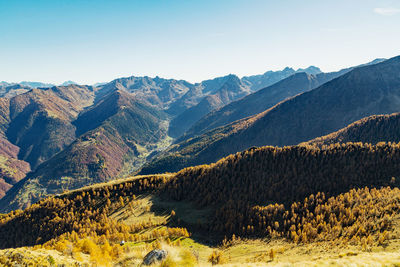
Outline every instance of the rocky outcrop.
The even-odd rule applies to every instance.
[[[160,249],[155,249],[151,251],[144,257],[143,261],[143,265],[150,265],[163,260],[167,257],[168,253],[167,251]]]

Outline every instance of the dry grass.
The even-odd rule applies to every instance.
[[[314,266],[400,266],[400,240],[392,240],[386,247],[376,246],[371,247],[370,251],[363,251],[361,247],[357,246],[336,245],[329,242],[314,243],[303,245],[296,245],[280,240],[267,241],[261,240],[254,240],[240,241],[227,248],[220,247],[214,248],[199,244],[189,238],[181,241],[179,246],[162,243],[160,247],[168,252],[168,259],[163,263],[157,264],[153,266],[212,266],[208,258],[214,251],[222,252],[227,262],[219,266]],[[67,266],[74,266],[75,262],[89,263],[89,257],[85,253],[78,256],[66,256],[54,250],[35,249],[31,248],[24,248],[0,250],[0,266],[13,266],[17,264],[50,266],[50,256],[56,264],[63,263]],[[111,266],[139,266],[145,255],[153,248],[146,243],[136,244],[132,243],[125,246],[129,246],[128,252],[113,262]],[[276,255],[272,261],[269,255],[272,248]]]
[[[71,266],[79,266],[80,263],[84,266],[89,263],[89,256],[81,254],[79,260],[75,259],[71,256],[67,256],[55,250],[35,249],[31,247],[25,248],[10,249],[0,250],[0,266],[57,266],[61,265],[66,267]]]

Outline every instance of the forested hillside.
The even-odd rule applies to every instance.
[[[18,160],[18,156],[19,148],[11,143],[3,137],[0,137],[0,198],[2,198],[9,189],[16,183],[25,177],[26,173],[30,172],[30,164],[24,161]]]
[[[0,133],[1,137],[0,148],[0,182],[1,180],[0,198],[4,197],[4,193],[25,176],[30,171],[62,150],[75,140],[75,128],[72,123],[83,109],[92,104],[94,100],[95,88],[88,86],[81,86],[75,85],[36,89],[18,84],[8,85],[4,83],[5,89],[9,91],[0,100]]]
[[[85,132],[81,136],[61,152],[41,165],[24,180],[14,186],[0,202],[2,211],[21,208],[33,203],[49,194],[60,193],[65,190],[78,188],[83,186],[106,181],[120,177],[129,173],[134,164],[151,151],[160,142],[166,138],[166,126],[162,125],[162,113],[137,101],[135,97],[123,91],[115,91],[108,95],[94,107],[83,113],[76,123],[78,131]],[[93,112],[102,116],[91,117]]]
[[[5,135],[9,141],[20,148],[19,159],[29,162],[33,170],[41,163],[47,160],[73,142],[75,138],[75,128],[72,124],[72,122],[84,108],[91,105],[94,100],[94,90],[92,87],[71,85],[67,87],[55,87],[48,89],[34,89],[26,93],[17,96],[10,99],[9,108],[9,119],[3,127],[5,128]]]
[[[154,232],[152,236],[140,234],[140,230],[156,224],[141,225],[120,223],[112,220],[112,215],[122,208],[138,205],[135,196],[146,193],[163,199],[162,203],[173,200],[177,203],[193,203],[194,207],[188,211],[172,213],[169,221],[164,222],[166,226],[186,225],[191,233],[203,233],[212,232],[213,237],[222,240],[224,236],[283,238],[292,242],[305,243],[315,241],[353,242],[359,244],[385,243],[389,239],[398,237],[393,225],[399,211],[400,197],[398,186],[400,173],[400,144],[384,144],[374,145],[349,143],[332,145],[323,149],[310,146],[297,146],[281,148],[273,147],[264,147],[250,150],[227,157],[214,164],[187,168],[174,175],[165,175],[134,178],[112,184],[99,185],[42,200],[23,211],[12,212],[2,216],[0,224],[0,244],[1,248],[41,244],[51,247],[66,241],[70,242],[89,237],[95,242],[118,242],[122,239],[126,240],[139,241],[143,238],[166,238],[172,234],[180,236],[189,236],[188,232],[182,229]],[[207,220],[192,221],[186,212],[195,212],[199,210],[208,210]]]
[[[380,144],[376,146],[365,144],[355,143],[332,145],[324,149],[320,149],[309,146],[305,147],[299,146],[281,148],[273,147],[264,147],[250,150],[227,157],[214,164],[188,168],[181,171],[172,179],[168,182],[165,190],[166,194],[180,201],[193,201],[201,207],[210,206],[218,207],[212,225],[213,230],[222,230],[227,234],[242,233],[243,227],[252,226],[257,229],[258,226],[254,218],[249,218],[249,207],[263,206],[276,203],[288,205],[296,201],[300,201],[309,195],[323,192],[327,197],[340,194],[353,188],[376,187],[393,185],[398,187],[400,171],[400,146],[393,144]],[[291,228],[287,223],[281,230]],[[283,216],[278,223],[284,226]]]

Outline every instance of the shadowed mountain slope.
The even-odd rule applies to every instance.
[[[5,132],[7,129],[8,125],[10,121],[10,100],[7,98],[0,98],[0,135],[5,136]]]
[[[167,112],[172,115],[175,116],[180,114],[186,110],[197,105],[208,95],[222,94],[218,92],[227,82],[235,80],[238,76],[231,74],[226,76],[225,76],[203,81],[194,85],[189,91],[174,103],[170,107]],[[234,82],[234,86],[232,90],[233,95],[232,99],[237,99],[244,95],[242,94],[238,94],[237,98],[234,91],[237,89],[238,84],[244,92],[250,93],[273,84],[292,75],[297,72],[305,72],[309,74],[321,73],[319,69],[311,66],[311,67],[304,69],[299,69],[296,71],[293,69],[288,67],[279,71],[268,71],[260,75],[246,76],[239,80],[241,82]],[[224,89],[229,91],[229,87]],[[200,105],[204,107],[204,103]],[[201,108],[197,108],[198,110],[202,110]]]
[[[219,77],[212,79],[203,81],[200,83],[194,84],[194,86],[189,89],[182,97],[178,99],[168,108],[167,113],[171,114],[172,116],[176,116],[180,114],[186,110],[198,104],[205,96],[216,93],[221,86],[233,75],[229,75],[225,76]]]
[[[297,144],[336,131],[361,118],[376,114],[389,114],[400,111],[400,57],[396,57],[378,64],[356,68],[348,73],[322,85],[315,89],[287,100],[255,116],[235,122],[230,125],[215,129],[200,136],[177,144],[143,168],[142,173],[158,173],[177,168],[213,162],[224,156],[253,146],[272,145],[280,146]],[[172,161],[177,162],[177,166],[168,166]]]
[[[325,136],[316,138],[310,141],[303,143],[305,145],[312,145],[320,147],[326,145],[328,146],[335,143],[360,142],[374,144],[381,142],[400,142],[400,114],[398,113],[388,115],[375,115],[359,120],[340,130]]]
[[[269,108],[287,98],[312,89],[325,82],[324,78],[321,79],[317,76],[311,75],[304,73],[297,73],[269,87],[262,89],[239,100],[233,102],[221,108],[209,113],[196,122],[185,134],[182,138],[186,139],[213,129],[217,127],[225,125],[237,120],[257,114]]]
[[[294,74],[268,87],[262,89],[239,100],[233,102],[225,106],[206,115],[195,123],[179,140],[186,139],[213,129],[220,126],[226,125],[237,120],[257,114],[288,98],[315,88],[352,70],[352,68],[343,69],[337,72],[323,73],[317,68],[313,67],[310,67],[306,69],[300,69]],[[383,59],[377,59],[373,61],[360,66],[372,65],[384,61]]]
[[[247,146],[268,144],[281,146],[295,144],[336,131],[361,118],[376,114],[389,114],[400,111],[400,57],[396,57],[378,64],[357,68],[346,74],[323,85],[316,89],[288,100],[265,112],[248,128],[239,134],[241,139],[247,141]]]
[[[223,85],[215,92],[206,96],[196,105],[188,109],[183,112],[178,116],[171,121],[170,126],[169,135],[173,137],[178,137],[184,133],[191,125],[197,121],[202,117],[207,114],[211,111],[223,106],[235,100],[251,93],[249,87],[243,83],[237,76],[233,75],[229,75]]]

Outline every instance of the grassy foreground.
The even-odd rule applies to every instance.
[[[400,266],[400,240],[393,240],[384,247],[380,246],[371,246],[365,250],[358,246],[346,245],[337,245],[326,242],[299,245],[279,240],[268,241],[264,240],[242,240],[226,247],[211,247],[198,243],[189,238],[184,238],[178,243],[172,244],[162,243],[157,245],[168,251],[169,256],[165,262],[152,266],[213,266],[209,258],[213,253],[221,255],[219,266]],[[128,243],[123,246],[125,252],[119,258],[109,262],[97,262],[88,254],[81,252],[68,255],[64,252],[40,248],[27,247],[21,248],[0,250],[0,264],[6,266],[14,266],[19,263],[25,266],[57,266],[61,264],[68,266],[140,266],[146,253],[151,250],[152,246],[146,243]]]

